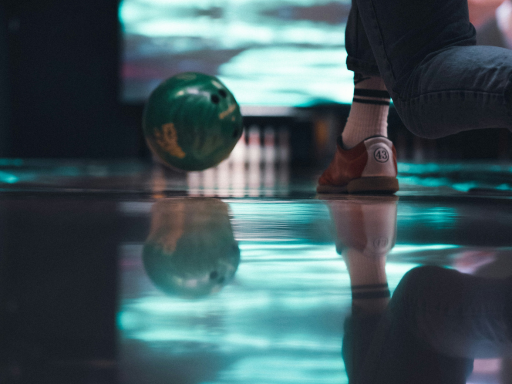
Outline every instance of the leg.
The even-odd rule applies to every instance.
[[[317,188],[317,193],[351,193],[366,192],[393,193],[398,190],[398,184],[396,170],[396,155],[393,145],[387,138],[387,121],[390,98],[385,85],[379,74],[379,70],[359,16],[357,3],[353,0],[346,31],[347,67],[355,72],[354,81],[354,96],[349,116],[341,137],[338,141],[336,154],[328,168],[320,177]]]
[[[406,274],[396,289],[390,304],[391,312],[404,319],[415,336],[426,342],[437,351],[448,356],[472,358],[492,358],[500,356],[510,356],[512,352],[512,292],[512,279],[490,279],[464,274],[459,272],[438,267],[417,267]]]
[[[348,56],[347,57],[347,68],[353,72],[362,74],[368,76],[381,77],[380,72],[370,44],[366,35],[359,12],[358,6],[356,0],[352,0],[351,8],[348,19],[345,34],[345,44]]]
[[[336,250],[343,256],[349,273],[352,296],[352,313],[345,323],[345,331],[342,352],[346,370],[350,382],[362,382],[360,378],[365,370],[365,358],[380,320],[389,302],[390,292],[388,288],[385,266],[387,253],[393,248],[396,240],[397,197],[390,196],[364,197],[360,199],[346,200],[327,200],[332,220],[335,225]]]
[[[385,268],[387,254],[391,251],[396,242],[397,208],[398,197],[390,196],[370,197],[366,196],[357,199],[347,200],[326,200],[335,226],[337,252],[343,256],[348,269],[351,283],[353,311],[363,316],[367,316],[382,313],[386,307],[389,300],[389,293]]]
[[[357,4],[353,1],[346,29],[347,68],[354,71],[354,96],[349,116],[342,134],[343,149],[351,149],[369,137],[379,136],[387,137],[387,122],[390,98],[379,72],[374,56],[360,20]]]
[[[391,0],[387,1],[367,0],[356,0],[360,17],[381,74],[398,112],[407,128],[417,135],[432,138],[442,137],[469,129],[503,127],[512,129],[512,51],[495,47],[475,46],[475,31],[469,20],[466,0]]]

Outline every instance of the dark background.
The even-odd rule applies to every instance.
[[[121,34],[118,18],[118,0],[112,0],[13,0],[0,3],[1,34],[0,39],[0,123],[2,127],[0,134],[0,155],[11,157],[84,157],[101,158],[124,157],[137,155],[139,137],[136,125],[130,125],[126,109],[118,100],[120,85],[119,73],[121,54]]]
[[[133,157],[150,158],[141,133],[142,104],[132,105],[121,102],[121,86],[120,71],[122,52],[121,28],[118,18],[118,0],[3,0],[0,4],[0,157],[45,158],[121,158]],[[398,148],[399,160],[419,159],[415,155],[417,148],[429,148],[427,156],[423,155],[420,160],[509,159],[511,154],[510,136],[505,130],[483,130],[464,133],[433,142],[415,137],[407,131],[393,109],[389,121],[389,133]],[[349,105],[319,107],[317,111],[311,111],[312,120],[294,117],[282,118],[277,122],[291,130],[292,161],[304,164],[324,163],[330,154],[320,155],[311,146],[316,118],[326,111],[338,122],[336,129],[340,132],[350,109]],[[275,119],[271,117],[256,117],[245,116],[245,125],[271,125]]]

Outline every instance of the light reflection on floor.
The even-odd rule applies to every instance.
[[[121,332],[122,371],[128,372],[140,363],[138,354],[134,353],[135,345],[145,345],[145,359],[158,358],[187,357],[200,366],[201,362],[196,360],[199,351],[211,353],[224,360],[234,362],[211,374],[203,383],[239,383],[243,382],[280,383],[340,383],[347,382],[340,354],[343,321],[349,312],[351,303],[349,277],[344,263],[332,244],[329,211],[322,201],[250,202],[233,200],[228,202],[232,215],[231,219],[241,252],[241,261],[233,281],[217,293],[194,301],[167,296],[157,290],[146,275],[141,261],[143,244],[127,244],[120,248],[120,260],[123,267],[119,325]],[[391,287],[396,285],[404,273],[415,265],[394,262],[388,264],[387,271]]]
[[[296,200],[222,199],[229,207],[231,225],[240,249],[240,263],[233,280],[212,295],[192,300],[181,297],[169,297],[158,290],[145,273],[141,260],[144,244],[124,244],[120,249],[120,259],[123,273],[119,319],[122,370],[129,379],[133,370],[141,370],[145,362],[161,361],[163,367],[151,380],[163,380],[176,374],[177,367],[173,364],[164,369],[165,361],[183,360],[196,367],[202,367],[205,359],[216,361],[215,367],[197,368],[202,374],[199,383],[348,383],[340,353],[343,334],[343,323],[351,309],[350,279],[345,262],[336,250],[340,241],[336,234],[336,210],[331,201],[317,198]],[[483,208],[469,203],[411,200],[406,197],[398,201],[394,217],[383,218],[392,226],[397,218],[397,243],[389,253],[385,271],[392,292],[407,271],[421,264],[440,265],[472,273],[510,255],[512,248],[507,245],[510,214],[489,208],[498,224],[494,229],[494,238],[480,238],[470,235],[484,219],[475,217]],[[484,375],[475,371],[476,383],[486,383],[497,374],[499,364],[492,360],[493,368]],[[390,238],[394,236],[394,228],[379,228],[378,232]],[[150,215],[153,205],[145,205],[138,214]],[[338,205],[346,203],[358,206],[358,200],[334,200]],[[475,367],[483,372],[489,367],[482,359]],[[382,205],[395,205],[394,201],[383,200]],[[143,345],[145,357],[141,360],[140,349]],[[186,200],[170,199],[179,205]]]
[[[363,253],[385,257],[385,274],[392,293],[406,272],[418,265],[439,265],[482,276],[503,277],[512,274],[512,247],[511,234],[510,164],[425,164],[399,163],[401,188],[397,199],[316,195],[314,189],[319,170],[298,170],[291,167],[285,133],[269,129],[263,132],[249,129],[246,138],[227,161],[214,169],[188,175],[173,173],[158,165],[141,163],[61,162],[22,160],[0,162],[0,175],[7,175],[1,185],[5,198],[19,194],[46,202],[42,196],[53,196],[52,204],[59,206],[59,199],[81,205],[81,220],[89,204],[106,202],[116,208],[107,213],[127,223],[126,234],[117,234],[120,283],[117,323],[119,334],[119,381],[123,383],[348,383],[341,354],[344,320],[350,314],[352,300],[346,254],[354,247]],[[506,359],[476,360],[472,383],[506,383],[498,377],[510,366]],[[148,241],[156,250],[160,244],[163,251],[150,260],[144,254]],[[225,256],[215,257],[216,249],[225,249]],[[263,147],[260,140],[280,144]],[[181,249],[181,257],[165,258]],[[166,283],[169,291],[175,290],[177,295],[164,294]],[[145,272],[153,266],[151,277]],[[230,245],[236,242],[239,252]]]

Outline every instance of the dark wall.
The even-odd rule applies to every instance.
[[[2,151],[2,156],[25,157],[121,157],[137,155],[139,137],[136,129],[127,129],[123,121],[121,107],[119,103],[121,44],[118,16],[118,0],[14,0],[4,7],[7,15],[9,64],[8,73],[11,117],[8,130],[9,138],[9,148]]]
[[[9,111],[9,95],[8,91],[9,87],[7,82],[8,80],[8,65],[7,50],[8,52],[7,38],[8,34],[7,29],[7,10],[5,4],[0,3],[0,154],[6,153],[8,140],[7,135],[8,131]]]

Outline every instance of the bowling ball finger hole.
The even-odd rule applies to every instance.
[[[233,133],[233,138],[234,138],[238,137],[239,133],[239,131],[240,130],[236,129],[235,130]]]
[[[220,100],[219,96],[218,96],[214,94],[215,95],[211,95],[210,99],[213,104],[217,104],[221,101]]]
[[[220,91],[218,92],[222,98],[226,98],[227,96],[227,95],[226,91],[225,91],[221,89],[222,90],[218,90]]]
[[[218,272],[214,271],[210,273],[210,276],[209,276],[211,280],[213,280],[217,278],[218,276]]]

